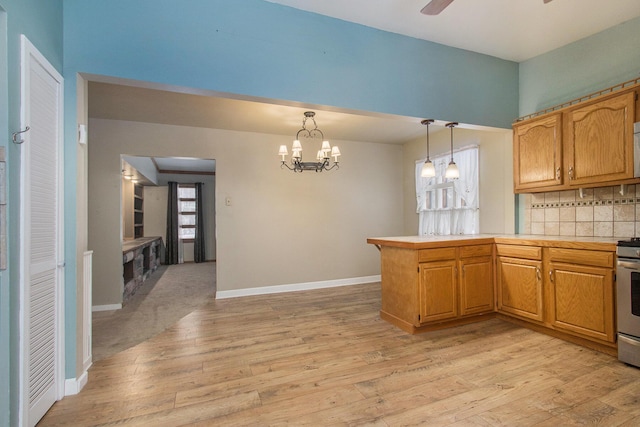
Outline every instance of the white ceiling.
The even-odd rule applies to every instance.
[[[165,174],[188,172],[195,172],[203,174],[210,174],[215,172],[215,160],[189,158],[181,157],[177,158],[153,157],[153,161],[157,168],[157,172]]]
[[[518,62],[537,56],[640,16],[640,0],[554,0],[546,5],[540,0],[455,0],[438,16],[427,16],[419,12],[430,0],[266,0],[271,2],[344,20],[383,30],[443,44]]]

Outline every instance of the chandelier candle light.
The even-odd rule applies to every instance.
[[[432,119],[426,119],[421,121],[421,125],[426,125],[427,145],[427,157],[423,165],[421,173],[421,177],[435,177],[436,173],[435,168],[433,163],[430,159],[429,152],[429,125],[435,121]]]
[[[458,122],[449,122],[445,126],[450,128],[451,134],[451,159],[445,172],[445,177],[451,179],[455,179],[459,178],[459,170],[456,164],[453,159],[453,128],[458,125]]]
[[[304,115],[302,127],[297,133],[291,149],[292,153],[291,166],[287,164],[286,157],[288,153],[286,145],[281,145],[278,153],[281,157],[281,168],[286,166],[290,170],[296,172],[302,172],[311,170],[317,172],[339,168],[338,162],[338,158],[341,154],[339,148],[336,146],[331,147],[328,141],[324,139],[324,134],[318,127],[315,120],[315,112],[311,111],[306,111]],[[321,149],[317,152],[316,162],[302,162],[302,145],[300,141],[300,136],[311,139],[320,138],[322,141]],[[313,123],[313,128],[307,128],[307,121],[310,118]],[[333,164],[331,165],[330,158],[333,157]]]

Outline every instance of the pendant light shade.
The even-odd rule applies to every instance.
[[[457,166],[453,160],[448,164],[446,171],[445,172],[445,177],[449,179],[455,179],[459,178],[459,170]]]
[[[445,172],[445,177],[449,179],[455,179],[459,178],[459,170],[456,164],[453,159],[453,128],[459,124],[456,122],[449,122],[445,126],[450,128],[451,138],[451,158],[449,163]]]
[[[435,121],[432,119],[426,119],[421,121],[421,124],[426,126],[427,146],[427,157],[423,165],[421,173],[421,177],[435,177],[436,173],[433,163],[430,159],[429,152],[429,125]]]
[[[435,177],[436,171],[435,172],[435,167],[432,161],[428,160],[424,162],[421,173],[421,176],[426,178],[431,177]]]

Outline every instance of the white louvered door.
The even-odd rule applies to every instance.
[[[62,150],[62,78],[26,38],[22,35],[22,125],[31,129],[22,135],[25,143],[21,144],[21,273],[21,331],[20,335],[21,363],[20,375],[21,391],[20,425],[34,426],[64,392],[64,378],[62,366],[62,283],[63,279],[62,222],[61,160]]]

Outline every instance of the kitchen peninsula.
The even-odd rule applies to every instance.
[[[613,355],[617,353],[615,326],[615,239],[548,236],[496,235],[469,235],[465,236],[397,237],[368,238],[367,242],[376,246],[381,252],[382,295],[381,318],[410,333],[418,333],[497,317]]]

